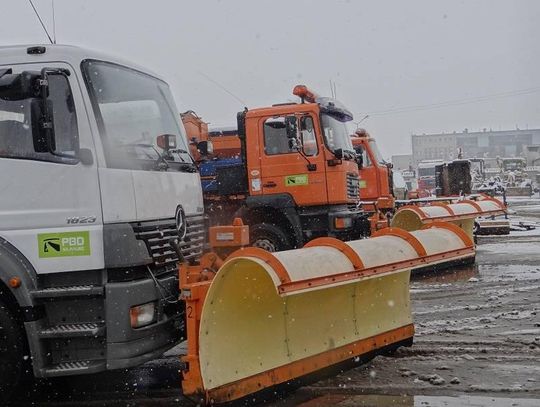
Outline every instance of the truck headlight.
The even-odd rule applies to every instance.
[[[352,227],[353,220],[349,217],[343,218],[336,217],[334,221],[334,225],[336,229],[346,229]]]
[[[130,310],[130,320],[132,328],[140,328],[151,324],[155,322],[156,318],[156,309],[155,302],[150,302],[148,303],[131,307]]]

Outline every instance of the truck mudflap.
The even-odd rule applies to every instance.
[[[313,240],[301,249],[272,253],[256,248],[240,249],[230,255],[211,280],[202,282],[193,266],[181,266],[182,295],[187,304],[188,353],[182,359],[186,364],[182,382],[184,394],[197,397],[199,402],[209,404],[232,401],[302,379],[337,366],[354,365],[390,348],[412,343],[414,333],[409,294],[410,268],[435,264],[442,261],[475,257],[474,244],[459,227],[445,223],[435,223],[413,233],[391,227],[380,231],[372,238],[348,242],[326,237]]]
[[[391,226],[400,228],[409,231],[419,230],[423,226],[431,223],[440,221],[449,222],[458,226],[472,239],[473,235],[475,219],[481,217],[505,215],[506,208],[503,202],[491,197],[483,196],[477,200],[465,199],[456,203],[448,204],[437,202],[432,202],[428,205],[423,206],[415,205],[407,205],[400,208],[395,214],[391,222]]]

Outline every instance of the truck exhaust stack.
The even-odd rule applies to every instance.
[[[302,249],[272,253],[256,248],[240,249],[233,253],[218,270],[212,280],[198,281],[196,266],[181,266],[182,296],[186,302],[188,353],[183,359],[187,366],[183,376],[183,394],[199,397],[202,402],[209,404],[227,402],[313,374],[324,369],[360,361],[364,356],[377,354],[389,349],[411,344],[414,332],[409,297],[409,280],[411,268],[434,265],[443,261],[473,259],[476,252],[472,241],[457,225],[436,222],[412,233],[394,227],[381,230],[372,238],[348,242],[330,238],[315,239]]]

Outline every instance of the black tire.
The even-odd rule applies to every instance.
[[[283,229],[276,225],[271,223],[262,223],[251,226],[249,230],[251,245],[272,252],[288,250],[293,248],[289,238]]]
[[[0,401],[6,401],[10,399],[11,394],[26,376],[27,368],[29,363],[26,348],[26,339],[23,327],[11,310],[0,300]]]

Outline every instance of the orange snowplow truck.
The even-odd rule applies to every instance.
[[[389,219],[395,209],[395,198],[393,192],[393,177],[391,165],[385,162],[378,149],[376,142],[365,129],[358,129],[351,138],[357,158],[359,170],[360,186],[359,184],[361,208],[370,216],[371,230],[374,231],[384,227],[388,226]]]
[[[358,129],[351,138],[354,149],[359,158],[358,162],[360,179],[360,198],[366,211],[370,212],[374,212],[376,208],[384,212],[395,210],[395,200],[392,189],[392,173],[391,166],[385,162],[378,149],[376,142],[365,129]]]
[[[370,229],[365,215],[357,207],[359,192],[358,169],[356,158],[346,124],[354,116],[340,103],[334,99],[318,96],[302,84],[294,88],[293,94],[301,98],[301,103],[289,103],[242,111],[237,116],[237,128],[209,133],[204,126],[188,123],[194,119],[192,114],[183,115],[189,139],[196,145],[206,210],[212,225],[224,225],[230,223],[230,219],[238,217],[250,226],[251,245],[273,252],[302,247],[307,242],[317,237],[330,236],[345,240],[359,238]]]

